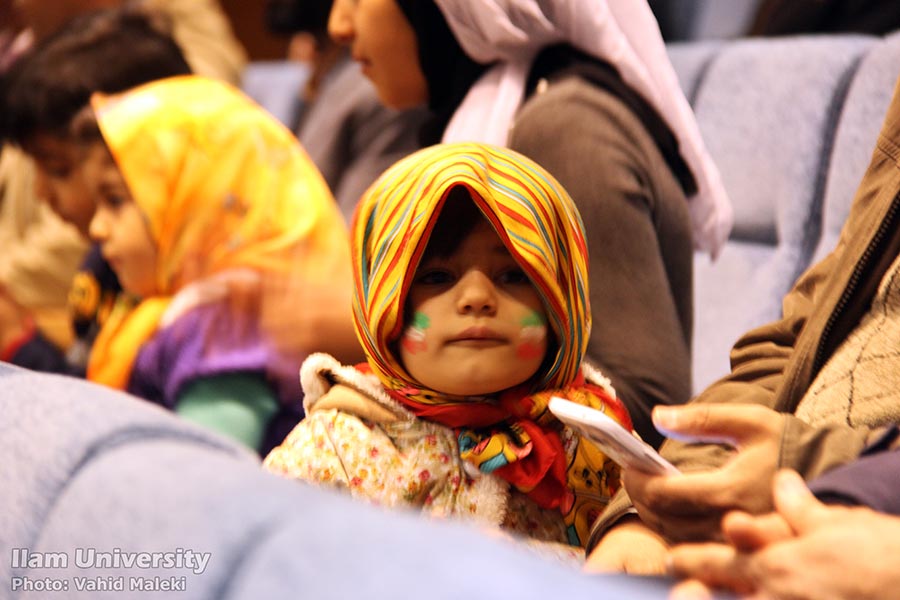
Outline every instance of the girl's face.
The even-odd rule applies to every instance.
[[[328,24],[329,33],[336,42],[351,46],[352,57],[361,64],[363,72],[373,83],[382,103],[395,109],[404,109],[422,105],[428,101],[427,84],[419,62],[416,34],[395,0],[334,0]]]
[[[46,202],[62,219],[76,227],[83,236],[88,237],[88,228],[95,209],[94,197],[85,180],[81,166],[86,151],[80,144],[66,138],[46,133],[40,133],[33,136],[24,147],[35,163],[35,193],[37,197]]]
[[[157,246],[152,237],[143,212],[133,199],[125,181],[115,161],[103,142],[99,141],[91,144],[83,165],[84,176],[95,195],[97,206],[95,214],[90,224],[89,232],[92,239],[101,244],[103,256],[113,269],[125,290],[140,297],[148,297],[157,293],[156,276],[158,255]]]
[[[505,247],[488,222],[482,218],[448,257],[429,256],[427,250],[408,293],[406,307],[407,323],[399,345],[400,358],[407,372],[423,386],[443,393],[462,396],[478,396],[490,394],[513,387],[530,379],[540,368],[547,350],[546,313],[536,289]]]

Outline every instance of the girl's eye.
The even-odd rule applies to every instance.
[[[68,178],[71,172],[71,168],[67,165],[55,165],[47,165],[42,168],[49,178],[60,180],[64,180]]]
[[[103,196],[102,201],[110,207],[117,208],[123,205],[127,201],[123,196],[116,194],[107,194]]]
[[[415,283],[425,285],[443,285],[451,283],[454,281],[454,276],[450,271],[443,269],[427,269],[417,275],[415,279]]]
[[[530,284],[530,280],[522,269],[518,267],[513,268],[501,272],[496,278],[498,283],[506,285],[513,285]]]

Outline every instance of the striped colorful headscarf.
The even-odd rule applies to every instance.
[[[522,266],[541,296],[558,343],[558,353],[534,382],[534,389],[563,387],[575,378],[585,352],[591,324],[587,285],[587,252],[583,225],[573,202],[559,183],[544,169],[526,157],[508,149],[477,143],[455,143],[435,146],[418,151],[392,166],[366,191],[354,217],[352,248],[356,289],[354,304],[356,328],[373,370],[389,388],[420,387],[407,374],[390,348],[402,331],[403,304],[431,232],[450,189],[463,185],[517,262]]]
[[[357,333],[367,354],[370,369],[379,377],[390,395],[419,416],[456,429],[461,459],[479,471],[499,475],[543,507],[561,510],[573,545],[585,539],[593,519],[604,508],[606,498],[618,488],[618,468],[607,460],[599,450],[577,438],[569,438],[570,461],[561,436],[562,426],[546,408],[552,394],[603,410],[630,430],[630,418],[610,387],[585,381],[581,367],[591,323],[587,284],[587,252],[583,225],[571,198],[553,177],[533,161],[511,150],[480,143],[458,143],[433,146],[417,152],[391,167],[369,188],[357,208],[352,234],[355,281],[354,312]],[[462,185],[539,292],[555,336],[554,352],[530,382],[499,393],[496,398],[475,402],[426,389],[406,372],[392,348],[402,332],[405,299],[428,240],[450,191]]]
[[[350,287],[348,233],[327,185],[296,139],[284,126],[233,86],[195,75],[158,80],[117,96],[94,95],[92,103],[101,133],[123,176],[134,199],[146,217],[152,238],[158,245],[157,296],[143,299],[136,305],[120,304],[103,326],[91,353],[88,378],[118,388],[126,387],[139,349],[155,332],[176,294],[190,284],[212,282],[207,291],[221,288],[230,273],[258,283],[259,303],[266,301],[266,294],[288,296],[346,280]]]

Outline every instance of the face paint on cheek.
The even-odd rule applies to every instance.
[[[430,320],[424,313],[416,312],[410,324],[405,330],[402,337],[401,342],[404,349],[411,354],[416,354],[427,350],[426,331],[430,324]]]
[[[520,343],[516,350],[517,356],[522,359],[529,360],[543,357],[546,347],[545,341],[547,330],[546,324],[542,316],[539,313],[535,312],[521,320],[522,329],[520,333]]]

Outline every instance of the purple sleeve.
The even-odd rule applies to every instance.
[[[207,305],[188,312],[168,327],[160,331],[142,347],[136,360],[129,385],[131,393],[172,409],[184,387],[196,379],[228,373],[260,373],[276,388],[282,404],[299,404],[301,400],[298,375],[299,363],[294,370],[267,344],[253,321],[238,322],[228,308],[222,305]]]

